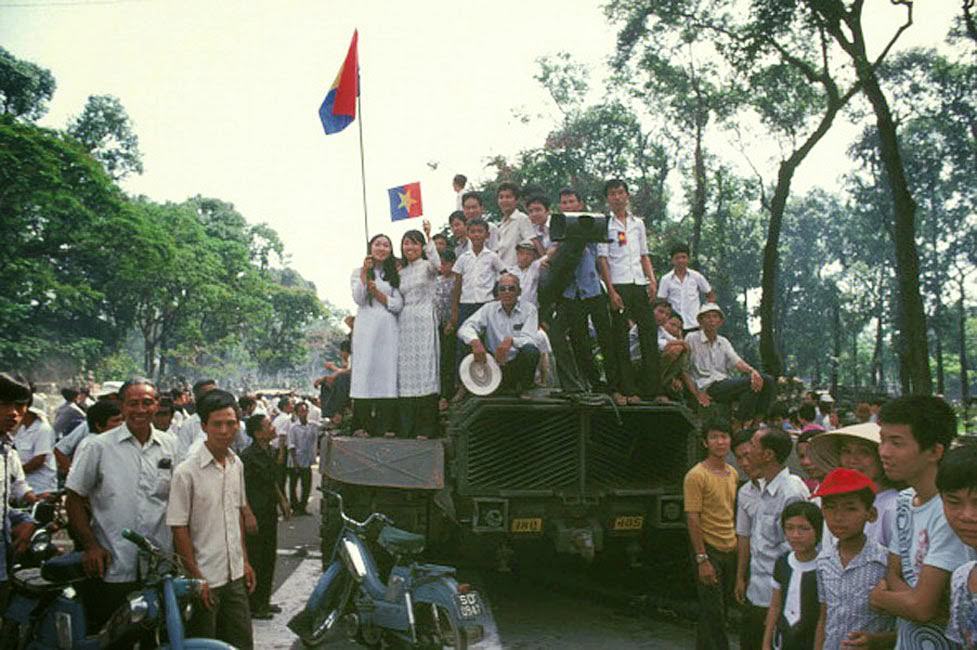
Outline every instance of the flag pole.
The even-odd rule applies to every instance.
[[[368,215],[367,204],[367,195],[365,177],[365,162],[363,140],[363,131],[362,127],[363,121],[362,106],[360,93],[358,91],[357,96],[357,119],[359,136],[361,171],[361,180],[363,211],[365,239],[369,241]]]

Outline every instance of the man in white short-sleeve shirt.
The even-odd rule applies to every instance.
[[[608,226],[608,244],[598,246],[598,265],[609,295],[613,343],[619,361],[628,359],[628,342],[629,318],[637,324],[642,364],[640,373],[637,378],[630,364],[622,361],[618,369],[620,377],[619,391],[611,395],[617,404],[637,403],[642,399],[650,400],[663,395],[660,378],[657,330],[652,314],[651,303],[657,292],[657,281],[648,248],[646,228],[643,222],[630,211],[627,183],[617,178],[605,182],[604,191],[611,216]]]
[[[506,268],[517,266],[516,247],[522,241],[533,241],[537,234],[535,229],[526,214],[517,209],[517,202],[519,198],[519,191],[517,186],[512,183],[504,182],[499,185],[497,192],[498,204],[502,219],[498,227],[498,235],[496,244],[494,248]]]
[[[33,407],[27,411],[20,426],[13,435],[13,443],[20,457],[27,482],[35,493],[39,495],[57,490],[57,469],[53,451],[55,442],[55,431]]]
[[[894,482],[902,482],[910,486],[898,495],[893,521],[886,580],[870,593],[869,603],[877,610],[897,617],[897,650],[951,650],[957,646],[946,639],[942,622],[944,595],[947,591],[951,575],[958,566],[974,558],[973,550],[963,544],[947,523],[936,481],[939,463],[958,432],[956,416],[951,406],[939,397],[911,395],[885,402],[879,413],[880,437],[879,455],[887,478]]]
[[[180,556],[188,575],[204,581],[201,597],[204,606],[195,608],[187,627],[187,636],[219,639],[238,648],[253,648],[248,592],[254,591],[255,580],[244,542],[246,497],[243,464],[230,448],[239,430],[237,399],[230,392],[216,389],[207,393],[196,405],[207,438],[174,472],[166,523],[172,528],[174,549]]]
[[[670,253],[673,269],[662,277],[658,287],[658,297],[667,299],[674,310],[683,319],[683,329],[686,334],[699,329],[697,317],[701,305],[699,296],[704,296],[707,302],[715,302],[715,294],[706,278],[698,271],[688,268],[690,252],[688,246],[683,243],[672,246]]]
[[[148,538],[165,551],[171,548],[171,534],[165,523],[165,514],[177,451],[174,439],[155,430],[151,423],[158,403],[156,387],[147,379],[133,379],[125,383],[120,391],[122,415],[126,421],[117,428],[95,436],[74,459],[66,481],[67,494],[66,507],[70,525],[83,552],[83,563],[86,573],[93,578],[79,587],[91,628],[98,630],[133,589],[139,589],[137,547],[121,537],[122,530],[128,528]]]
[[[696,397],[702,407],[707,407],[714,401],[726,404],[739,403],[736,414],[741,423],[749,423],[765,415],[775,396],[775,386],[773,378],[754,369],[737,354],[728,340],[717,333],[724,321],[724,313],[716,303],[707,303],[700,308],[698,316],[700,331],[690,333],[685,339],[690,349],[690,373],[698,391]],[[730,376],[735,370],[745,374],[735,377]]]

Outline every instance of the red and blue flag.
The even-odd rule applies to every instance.
[[[388,194],[390,202],[391,216],[391,221],[396,221],[421,216],[423,213],[422,207],[420,183],[415,182],[404,185],[388,189]]]
[[[319,109],[319,116],[326,134],[333,134],[341,131],[354,121],[356,114],[356,101],[359,93],[358,86],[358,57],[357,50],[358,32],[354,31],[351,43],[343,64]]]

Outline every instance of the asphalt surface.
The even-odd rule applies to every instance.
[[[693,648],[695,644],[694,624],[680,618],[652,612],[647,603],[649,596],[637,599],[625,595],[619,598],[609,597],[607,584],[592,588],[584,575],[576,579],[572,568],[561,567],[559,572],[516,572],[511,574],[460,569],[459,579],[470,583],[479,590],[492,608],[498,628],[498,635],[477,646],[518,649],[553,648],[618,648],[622,649],[675,648]],[[270,621],[254,621],[256,648],[301,648],[301,644],[285,625],[290,617],[300,610],[320,575],[318,492],[314,492],[309,514],[279,523],[279,551],[272,600],[283,608],[283,612]],[[355,644],[344,641],[329,646],[337,648],[356,648]]]

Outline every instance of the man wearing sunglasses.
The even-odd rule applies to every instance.
[[[466,320],[458,332],[458,336],[465,344],[471,346],[475,362],[484,363],[489,349],[503,372],[500,389],[521,393],[532,387],[535,370],[539,360],[540,353],[536,343],[536,334],[538,330],[538,313],[534,306],[518,299],[521,294],[518,277],[505,272],[496,283],[496,300],[487,303]]]

